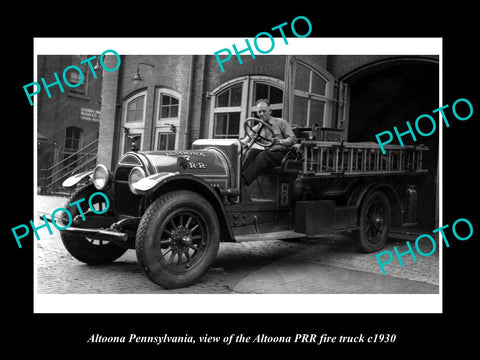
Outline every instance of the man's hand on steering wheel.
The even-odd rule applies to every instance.
[[[245,134],[251,139],[246,145],[247,150],[255,143],[264,147],[270,147],[274,145],[279,140],[274,138],[274,132],[272,126],[268,123],[260,119],[250,117],[245,120],[244,125]],[[260,135],[261,131],[265,128],[271,135],[270,139]],[[260,125],[257,127],[258,123]]]

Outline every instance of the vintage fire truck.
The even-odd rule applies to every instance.
[[[383,156],[377,143],[334,141],[329,140],[324,129],[295,129],[298,144],[293,145],[278,167],[260,176],[248,187],[242,187],[240,179],[244,151],[258,143],[267,148],[272,143],[260,135],[261,128],[269,129],[269,125],[255,118],[245,120],[246,133],[250,133],[250,140],[244,149],[238,139],[201,139],[194,142],[191,149],[179,151],[139,151],[135,149],[124,154],[113,171],[100,164],[92,171],[75,175],[64,182],[64,187],[73,187],[87,178],[91,179],[71,195],[67,205],[100,191],[109,198],[108,211],[98,215],[107,206],[105,198],[97,195],[92,206],[99,211],[91,211],[85,201],[71,208],[73,223],[60,233],[64,246],[76,259],[89,264],[100,264],[114,261],[129,249],[135,249],[140,266],[150,280],[165,288],[185,287],[197,282],[207,270],[216,257],[220,242],[240,242],[244,241],[312,237],[336,232],[351,231],[362,252],[377,252],[385,245],[391,227],[415,221],[416,199],[416,187],[427,172],[423,165],[423,154],[428,147],[388,145]]]

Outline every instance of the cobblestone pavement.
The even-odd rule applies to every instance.
[[[366,254],[358,252],[349,234],[324,236],[319,238],[284,241],[264,241],[240,243],[221,243],[218,255],[212,266],[200,282],[187,288],[171,290],[165,290],[151,282],[142,272],[138,265],[134,249],[130,250],[112,264],[97,266],[87,265],[76,260],[63,247],[58,231],[52,226],[54,234],[50,236],[46,230],[36,245],[37,294],[155,294],[159,293],[208,294],[227,294],[231,293],[252,294],[310,294],[359,294],[366,293],[397,294],[404,293],[435,294],[439,293],[439,261],[438,250],[430,256],[426,257],[417,256],[417,261],[413,261],[410,255],[403,256],[404,267],[399,266],[397,259],[385,266],[386,276],[382,274],[374,254]],[[36,202],[37,216],[34,220],[35,224],[41,224],[38,216],[44,213],[49,214],[55,209],[64,205],[66,198],[58,196],[38,196]],[[392,251],[396,245],[400,253],[408,250],[404,240],[389,239],[385,249]]]

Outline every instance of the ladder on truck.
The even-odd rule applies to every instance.
[[[369,142],[339,142],[317,141],[304,141],[302,144],[304,153],[303,172],[305,174],[320,176],[327,176],[338,175],[342,176],[383,175],[405,173],[421,173],[429,171],[423,168],[423,152],[428,150],[428,147],[421,145],[410,145],[406,146],[394,145],[388,145],[383,147],[387,153],[383,154],[377,143]]]

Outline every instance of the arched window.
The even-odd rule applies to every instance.
[[[161,93],[160,97],[161,101],[160,106],[160,114],[159,114],[161,119],[170,118],[178,118],[178,115],[179,101],[176,97],[162,93]]]
[[[227,88],[221,91],[215,99],[215,109],[213,131],[213,138],[238,138],[240,125],[240,116],[242,112],[241,104],[242,94],[242,83],[238,83]]]
[[[283,113],[283,81],[274,78],[263,76],[244,76],[246,77],[237,78],[227,82],[218,87],[210,93],[211,99],[211,117],[209,131],[209,136],[213,138],[238,138],[244,136],[243,124],[244,118],[256,116],[256,108],[255,104],[258,99],[266,98],[271,102],[272,114],[275,117],[282,117]]]
[[[143,116],[145,105],[145,96],[140,96],[128,102],[127,106],[126,123],[143,122]]]
[[[310,127],[315,124],[321,127],[326,126],[331,126],[331,103],[333,100],[333,86],[334,84],[333,77],[326,73],[322,74],[317,70],[302,62],[297,60],[295,63],[294,88],[294,94],[292,120],[293,124],[303,127]]]
[[[177,139],[179,127],[181,95],[177,92],[170,89],[162,88],[157,89],[157,98],[156,105],[157,107],[155,125],[155,139],[154,150],[175,150],[177,146]]]
[[[142,144],[144,129],[146,105],[147,93],[146,91],[142,91],[131,96],[123,102],[123,109],[121,145],[122,154],[132,150],[132,142],[135,141],[139,149],[142,149]],[[124,130],[128,128],[128,135]]]
[[[251,117],[257,117],[256,110],[256,101],[260,99],[268,99],[270,103],[270,107],[272,111],[272,116],[282,118],[283,116],[283,89],[271,83],[264,81],[260,79],[255,80],[254,78],[251,85],[252,89],[251,104]]]

